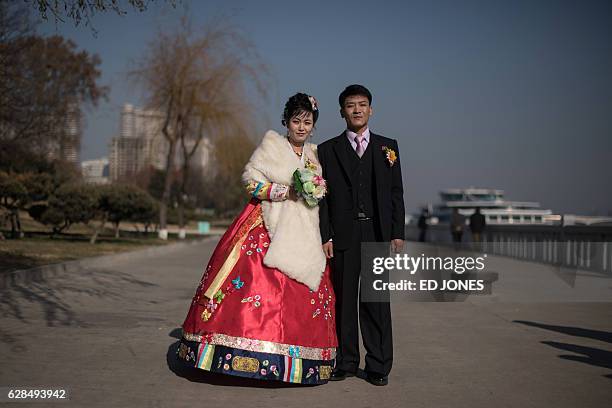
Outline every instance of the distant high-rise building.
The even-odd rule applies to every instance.
[[[127,178],[150,166],[163,171],[166,167],[169,145],[162,132],[164,116],[161,112],[136,108],[130,104],[125,104],[122,109],[120,123],[120,135],[112,139],[110,147],[110,158],[109,163],[110,179],[114,181]],[[203,167],[208,163],[209,159],[210,144],[207,140],[203,140],[193,158],[194,164]],[[179,146],[176,147],[175,166],[181,166],[183,156]],[[193,146],[193,142],[188,142],[186,147]]]
[[[143,164],[150,165],[156,168],[161,169],[165,167],[166,157],[168,149],[167,143],[162,133],[162,129],[164,116],[161,112],[136,108],[133,105],[125,104],[121,114],[121,121],[120,138],[138,139],[142,140],[142,150],[141,152]]]
[[[109,176],[109,162],[108,158],[104,157],[99,159],[83,161],[81,164],[81,169],[84,181],[89,183],[100,184],[105,184],[110,181]]]
[[[151,110],[138,109],[129,104],[125,104],[122,109],[120,123],[120,135],[112,139],[110,149],[110,178],[114,181],[132,176],[148,165],[161,169],[165,163],[160,162],[163,152],[164,141],[161,129],[163,117],[161,113]]]
[[[109,170],[111,180],[114,181],[135,175],[144,167],[144,158],[142,153],[143,149],[143,143],[142,139],[117,137],[112,139],[111,144]]]
[[[60,159],[77,165],[79,160],[80,145],[82,134],[82,125],[80,108],[76,105],[72,105],[69,109],[66,115],[63,125],[57,131],[58,134],[52,138],[47,150],[47,155],[49,159]]]

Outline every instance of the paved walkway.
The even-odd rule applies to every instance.
[[[476,297],[453,303],[421,303],[397,301],[393,305],[395,360],[388,387],[375,387],[357,378],[317,387],[275,387],[276,383],[253,384],[222,377],[212,377],[196,369],[186,369],[176,363],[174,353],[183,319],[203,268],[215,244],[214,238],[197,244],[180,246],[157,253],[135,253],[127,257],[101,259],[77,271],[67,272],[42,283],[21,283],[0,293],[0,386],[62,386],[71,389],[72,400],[52,406],[95,407],[262,407],[266,406],[285,407],[542,407],[609,407],[612,400],[612,303],[503,303]],[[0,407],[48,406],[23,403],[0,403]]]

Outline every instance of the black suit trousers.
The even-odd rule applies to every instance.
[[[353,238],[348,249],[344,250],[335,250],[332,260],[332,275],[334,288],[336,296],[336,323],[339,346],[338,345],[336,367],[348,371],[355,372],[360,365],[359,334],[358,329],[360,325],[362,339],[366,350],[365,363],[365,371],[371,372],[382,375],[388,375],[391,370],[393,355],[391,315],[390,302],[361,302],[360,280],[361,258],[361,243],[378,241],[373,221],[355,221],[353,223]]]

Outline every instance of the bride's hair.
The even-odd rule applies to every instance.
[[[313,117],[313,122],[316,123],[319,113],[316,103],[314,98],[304,93],[297,93],[290,97],[286,103],[282,117],[282,125],[287,127],[287,123],[295,116],[299,115],[303,112],[308,112],[312,113]]]

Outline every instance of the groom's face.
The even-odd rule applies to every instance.
[[[372,110],[368,99],[366,96],[358,95],[349,96],[345,99],[343,107],[341,109],[341,115],[345,120],[347,124],[347,128],[353,131],[360,131],[364,130],[368,123],[369,118],[372,114]]]

